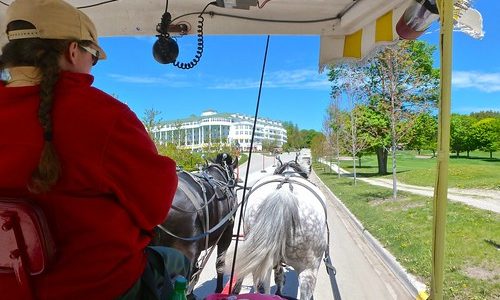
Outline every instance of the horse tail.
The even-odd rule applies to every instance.
[[[256,212],[254,216],[255,224],[248,224],[249,230],[244,241],[238,251],[235,268],[236,275],[241,279],[253,272],[254,281],[262,281],[269,270],[282,261],[286,261],[286,245],[291,243],[295,231],[299,225],[299,218],[298,199],[287,186],[282,186],[266,198]]]

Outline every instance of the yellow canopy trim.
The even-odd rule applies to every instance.
[[[389,42],[393,41],[393,35],[394,37],[393,28],[393,14],[392,10],[380,17],[376,20],[376,29],[375,42]]]
[[[361,58],[361,54],[362,38],[363,30],[361,29],[356,32],[345,37],[344,46],[343,56],[346,57]]]

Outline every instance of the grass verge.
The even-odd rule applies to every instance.
[[[352,178],[342,177],[338,179],[336,174],[324,170],[323,165],[314,164],[314,168],[318,176],[363,224],[397,259],[407,270],[429,286],[431,272],[432,230],[432,198],[400,192],[397,201],[392,200],[392,190],[374,186],[358,181],[356,186],[352,186]],[[500,265],[498,245],[500,241],[500,216],[495,213],[469,207],[458,203],[451,202],[448,204],[447,217],[445,260],[445,274],[444,291],[446,299],[500,299]]]
[[[490,159],[478,153],[476,157],[473,152],[470,158],[450,156],[449,165],[449,187],[468,189],[472,188],[487,189],[500,189],[500,159],[496,158]],[[436,168],[436,158],[417,156],[415,151],[399,151],[396,156],[397,176],[398,181],[408,184],[423,186],[434,186],[435,182],[437,166]],[[377,176],[378,168],[376,155],[366,155],[361,158],[361,168],[357,163],[356,170],[357,174],[363,177],[368,177]],[[341,161],[340,166],[350,172],[353,170],[352,161]],[[391,174],[380,177],[385,178],[392,178],[392,160],[389,154],[387,165],[387,169]]]
[[[238,166],[239,164],[240,166],[246,162],[248,161],[248,155],[246,154],[242,154],[244,153],[240,154],[238,162]]]

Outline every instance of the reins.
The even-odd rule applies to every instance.
[[[217,230],[222,226],[232,217],[233,217],[241,203],[236,205],[235,206],[224,218],[222,218],[215,226],[203,233],[193,237],[181,237],[172,233],[162,225],[161,224],[157,225],[161,230],[170,235],[176,238],[186,241],[196,241],[202,238],[206,237],[211,234]]]

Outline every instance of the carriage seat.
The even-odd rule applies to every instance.
[[[8,276],[12,282],[17,282],[20,293],[23,295],[22,299],[35,299],[31,280],[32,276],[38,275],[44,272],[48,267],[55,252],[55,248],[49,230],[45,217],[41,209],[32,202],[26,199],[17,199],[0,197],[0,280],[4,280]]]

